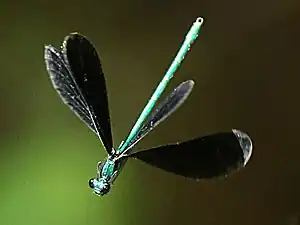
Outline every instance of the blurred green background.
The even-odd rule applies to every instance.
[[[95,224],[104,225],[163,225],[174,224],[189,225],[282,224],[292,225],[299,224],[300,208],[299,93],[300,5],[298,0],[232,1],[157,1],[134,0],[120,1],[37,1],[11,2],[3,0],[0,4],[1,45],[0,76],[0,155],[0,225],[79,225]],[[253,139],[255,147],[253,156],[246,168],[224,180],[194,182],[154,168],[135,160],[130,160],[108,196],[101,198],[94,195],[88,186],[88,179],[95,175],[96,163],[105,156],[105,152],[95,135],[63,104],[51,85],[44,66],[43,52],[45,43],[59,46],[68,33],[78,31],[87,36],[98,49],[106,76],[115,146],[127,135],[135,120],[172,60],[190,26],[198,16],[203,16],[205,21],[197,41],[167,89],[167,93],[184,80],[193,79],[197,82],[188,102],[138,145],[142,148],[189,139],[234,128],[248,132]]]

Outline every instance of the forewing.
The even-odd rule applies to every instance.
[[[106,149],[111,153],[113,145],[110,121],[109,109],[107,95],[106,84],[99,57],[93,45],[83,36],[77,33],[73,33],[65,38],[62,49],[64,60],[70,69],[72,75],[86,102],[89,107],[94,124]]]
[[[233,132],[221,133],[208,136],[177,144],[158,147],[135,153],[134,153],[128,157],[133,157],[143,161],[151,165],[172,173],[195,179],[207,178],[211,178],[219,176],[227,176],[231,171],[237,170],[246,165],[252,153],[252,143],[250,137],[241,131],[233,130]]]
[[[179,85],[179,86],[175,88],[171,94],[164,99],[153,111],[148,118],[144,124],[131,141],[129,142],[127,150],[124,151],[124,154],[128,154],[133,147],[152,130],[168,117],[174,112],[177,110],[180,105],[182,105],[192,91],[194,85],[194,81],[190,80],[183,82]]]
[[[87,39],[79,34],[71,34],[65,38],[62,48],[62,52],[51,46],[45,46],[45,59],[47,70],[50,75],[51,80],[54,87],[58,92],[63,101],[74,111],[76,115],[80,117],[99,137],[109,154],[112,154],[112,146],[113,146],[107,97],[106,88],[104,77],[99,59],[95,49]]]

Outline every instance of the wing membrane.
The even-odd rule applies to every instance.
[[[111,154],[113,144],[110,123],[106,86],[104,76],[98,55],[92,44],[84,37],[79,34],[74,33],[66,37],[62,47],[62,51],[60,51],[51,46],[45,46],[45,59],[47,70],[49,74],[53,85],[62,99],[75,113],[83,121],[96,133],[102,142],[109,154]]]
[[[211,178],[219,176],[226,175],[235,170],[237,170],[246,165],[252,153],[252,143],[250,137],[242,132],[241,131],[233,130],[233,132],[219,133],[181,143],[158,147],[134,153],[128,157],[133,157],[143,161],[151,165],[172,173],[186,177],[196,179],[207,178]]]
[[[149,117],[141,128],[129,143],[127,149],[123,152],[127,154],[128,154],[130,149],[131,149],[143,138],[151,131],[157,126],[174,112],[181,105],[182,105],[192,91],[194,85],[194,81],[190,80],[189,80],[182,83],[176,88],[173,91],[169,96],[156,107],[150,115]]]
[[[48,72],[49,72],[51,79],[53,85],[58,92],[62,99],[64,103],[68,105],[75,114],[80,118],[96,133],[97,133],[94,127],[91,119],[89,113],[88,107],[84,101],[83,97],[81,95],[79,90],[76,86],[73,79],[70,78],[71,76],[69,71],[63,59],[61,54],[58,50],[51,46],[45,46],[45,58]]]

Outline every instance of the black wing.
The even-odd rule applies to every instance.
[[[208,136],[177,144],[158,147],[135,153],[134,153],[128,157],[133,157],[143,161],[151,165],[182,176],[195,179],[207,178],[211,178],[223,175],[226,175],[233,171],[245,166],[249,159],[252,153],[252,141],[248,135],[238,130],[232,130],[232,132],[220,133]]]
[[[124,154],[128,154],[133,147],[152,130],[167,118],[174,112],[178,109],[178,107],[182,105],[190,94],[192,90],[194,85],[194,81],[190,80],[183,82],[173,90],[173,92],[169,95],[155,108],[139,131],[136,134],[128,144],[128,148],[122,153]]]
[[[72,109],[78,117],[82,120],[96,133],[110,155],[112,152],[113,145],[110,121],[106,87],[104,75],[101,67],[100,60],[96,51],[92,44],[83,36],[77,33],[73,33],[66,37],[63,43],[62,50],[60,51],[51,46],[45,46],[45,59],[47,70],[50,75],[51,80],[54,87],[58,92],[63,101]]]

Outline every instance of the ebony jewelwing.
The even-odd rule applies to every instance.
[[[97,166],[97,176],[89,180],[89,185],[97,195],[104,195],[109,192],[111,185],[120,173],[129,158],[136,158],[149,164],[172,173],[195,179],[210,178],[221,176],[225,176],[231,172],[240,169],[246,165],[252,153],[252,141],[248,135],[238,130],[210,135],[185,142],[162,146],[136,152],[132,151],[133,147],[152,130],[175,111],[187,98],[191,92],[195,82],[191,80],[183,82],[169,95],[162,102],[156,106],[157,101],[168,83],[172,77],[197,37],[204,18],[199,17],[194,23],[187,34],[185,40],[168,70],[140,115],[128,136],[117,149],[114,149],[111,128],[106,85],[104,75],[98,54],[92,43],[84,36],[78,33],[71,33],[65,38],[60,50],[50,45],[45,46],[45,57],[46,67],[51,79],[52,84],[62,99],[71,109],[99,138],[107,152],[108,156],[103,163],[99,162]]]

